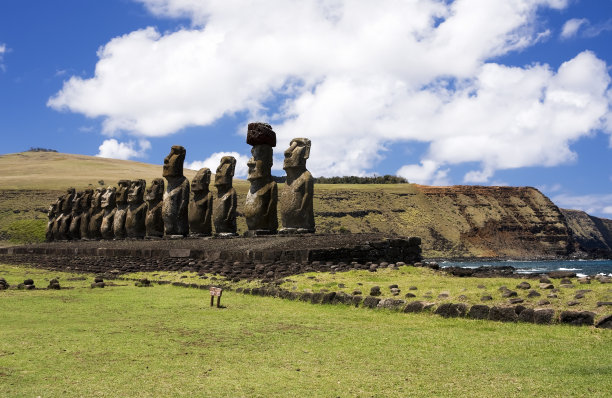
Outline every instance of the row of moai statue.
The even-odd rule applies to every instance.
[[[182,172],[186,151],[183,146],[173,146],[168,156],[164,159],[163,174],[167,184],[160,178],[154,179],[148,188],[144,180],[120,180],[117,187],[90,189],[78,193],[72,187],[50,207],[46,237],[48,241],[55,240],[149,238],[177,238],[187,236],[201,237],[213,235],[213,223],[216,236],[237,236],[236,214],[237,195],[232,183],[237,159],[230,156],[223,157],[216,171],[214,182],[217,192],[215,197],[209,188],[212,172],[207,168],[200,169],[190,184]],[[286,183],[280,194],[280,208],[282,229],[278,230],[277,208],[279,203],[277,183],[272,178],[273,149],[276,145],[276,135],[268,123],[249,123],[246,142],[252,146],[252,156],[247,163],[250,186],[244,207],[248,236],[265,235],[279,233],[315,233],[313,205],[314,181],[306,166],[311,144],[308,138],[294,138],[285,152],[283,167],[287,174]]]

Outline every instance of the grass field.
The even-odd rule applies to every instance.
[[[88,288],[94,276],[86,274],[87,279],[68,281],[76,275],[0,264],[0,275],[13,285],[31,276],[39,287],[45,287],[49,279],[57,276],[66,290],[0,291],[0,389],[3,396],[59,397],[182,396],[273,397],[277,396],[358,397],[421,396],[425,397],[556,396],[608,397],[612,388],[611,331],[587,327],[545,326],[519,323],[510,324],[361,309],[341,305],[331,306],[244,295],[226,292],[222,299],[223,309],[210,308],[208,292],[169,285],[139,288],[128,282],[114,281],[119,285],[98,289]]]

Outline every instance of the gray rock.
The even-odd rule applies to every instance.
[[[392,299],[388,298],[389,299],[384,299],[379,301],[377,305],[378,308],[384,308],[393,310],[397,310],[401,308],[405,303],[405,301],[403,300]]]
[[[375,308],[377,307],[380,300],[379,298],[371,296],[369,296],[365,298],[363,302],[364,307],[371,308]]]
[[[381,294],[380,287],[378,286],[372,286],[370,290],[370,296],[380,296]]]
[[[612,329],[612,314],[605,316],[600,319],[595,326],[598,328]]]
[[[527,297],[529,298],[540,297],[541,295],[540,293],[534,290],[530,290],[528,293]]]
[[[499,307],[495,306],[490,309],[489,316],[488,320],[507,322],[515,322],[518,320],[518,316],[516,313],[514,308],[510,307]]]
[[[492,296],[488,295],[483,295],[480,300],[483,301],[489,301],[493,300]]]
[[[517,292],[509,290],[502,292],[502,296],[503,298],[516,297],[518,296]]]
[[[412,293],[406,293],[405,296],[407,298],[412,298],[416,297],[416,295]]]
[[[473,305],[470,309],[469,314],[468,312],[468,317],[474,319],[488,319],[490,308],[489,306],[485,305]]]
[[[542,289],[554,289],[554,285],[549,283],[540,283],[539,288]]]
[[[535,322],[535,313],[534,309],[528,308],[526,308],[518,314],[518,320],[522,322],[526,322],[533,323]]]
[[[453,317],[464,317],[468,310],[467,304],[461,303],[456,304],[450,303],[443,303],[436,309],[435,313],[442,316],[446,318]]]
[[[425,303],[421,301],[412,301],[407,304],[404,308],[403,312],[408,313],[415,313],[423,311],[424,307],[425,307]]]
[[[552,323],[554,315],[554,310],[550,309],[538,309],[534,311],[534,323],[539,324],[548,324]]]
[[[550,303],[550,301],[543,299],[544,300],[540,300],[537,304],[538,306],[542,306],[549,305]]]
[[[531,286],[528,282],[524,281],[520,283],[516,286],[516,288],[521,289],[527,290],[531,288]]]
[[[593,312],[583,311],[563,311],[560,315],[559,322],[564,324],[568,324],[576,326],[589,325],[593,325],[594,321],[595,314]]]

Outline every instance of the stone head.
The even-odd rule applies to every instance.
[[[83,192],[83,194],[81,200],[81,211],[87,211],[91,206],[92,201],[93,197],[93,191],[92,189],[88,189]]]
[[[130,204],[139,204],[143,202],[144,195],[146,186],[146,181],[142,179],[131,181],[128,193],[127,202]]]
[[[131,183],[130,180],[119,180],[118,183],[118,187],[116,193],[116,203],[119,204],[123,204],[127,203],[128,199],[128,192],[130,188]]]
[[[148,202],[152,202],[162,200],[163,196],[164,188],[164,180],[161,178],[155,178],[151,183],[151,185],[146,188],[145,199]]]
[[[73,188],[68,188],[66,193],[64,196],[61,209],[62,213],[66,214],[71,212],[72,207],[73,203],[72,202],[74,198],[75,193],[75,189]]]
[[[98,187],[100,188],[96,188],[95,192],[93,194],[91,202],[91,208],[96,209],[100,209],[101,207],[102,197],[105,193],[106,192],[106,188]]]
[[[225,156],[221,158],[220,164],[216,170],[214,186],[228,185],[232,186],[232,179],[234,175],[236,163],[236,159],[232,156]]]
[[[248,169],[248,175],[247,180],[251,181],[271,176],[271,169],[273,162],[273,150],[271,146],[267,145],[256,145],[251,149],[252,156],[247,163]]]
[[[311,144],[310,140],[306,138],[295,138],[291,140],[289,148],[284,152],[284,160],[283,169],[294,168],[306,168],[306,161],[309,157]]]
[[[191,186],[191,190],[194,192],[208,191],[208,187],[210,183],[211,176],[211,172],[209,168],[201,168],[196,174],[192,181]]]
[[[79,212],[81,209],[82,198],[83,194],[82,192],[79,192],[73,197],[72,202],[72,209],[71,209],[73,213]]]
[[[183,177],[183,165],[186,153],[185,147],[179,146],[172,146],[169,155],[164,159],[163,172],[163,177]]]
[[[111,209],[115,207],[116,203],[116,188],[111,186],[110,185],[102,195],[101,198],[101,207],[107,209]]]

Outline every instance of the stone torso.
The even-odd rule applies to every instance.
[[[167,178],[167,186],[163,196],[162,215],[165,235],[187,235],[189,231],[188,216],[189,193],[190,191],[189,181],[183,176],[178,178]]]
[[[313,206],[314,183],[312,175],[307,170],[290,183],[288,182],[281,191],[280,198],[280,205],[281,221],[283,228],[292,228],[305,230],[313,232],[315,228]]]
[[[215,230],[216,233],[228,233],[235,234],[237,230],[236,221],[237,193],[233,187],[223,194],[218,193],[214,203],[213,215]]]
[[[115,211],[116,213],[116,207],[111,210],[104,210],[100,229],[100,233],[103,239],[112,239],[114,236],[114,230],[113,226]]]
[[[151,237],[162,237],[164,233],[164,225],[162,215],[162,208],[163,202],[160,200],[156,201],[149,201],[147,204],[146,216],[145,220],[146,236]]]
[[[252,186],[247,195],[244,211],[247,225],[249,230],[262,230],[271,232],[275,232],[278,228],[277,211],[277,206],[278,194],[276,182],[272,181],[262,186],[260,189],[254,190]]]
[[[146,233],[146,226],[147,206],[145,202],[135,205],[129,205],[127,211],[125,223],[125,227],[128,238],[143,238]]]
[[[128,212],[128,208],[127,204],[118,204],[114,215],[113,224],[113,233],[115,239],[122,239],[127,236],[126,229],[126,217]]]
[[[212,235],[212,217],[213,197],[212,193],[208,192],[203,195],[194,195],[193,201],[190,201],[188,215],[189,213],[189,229],[191,234]]]

